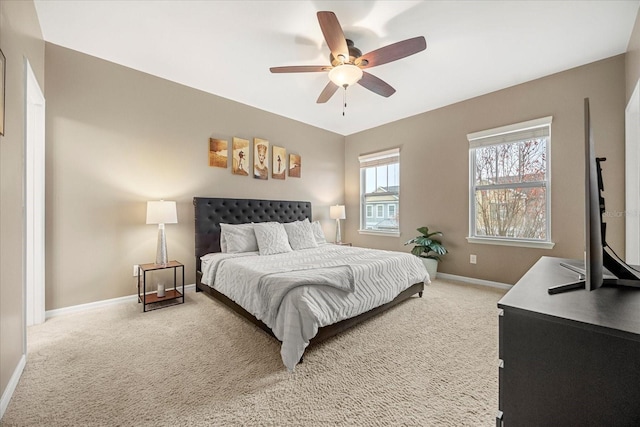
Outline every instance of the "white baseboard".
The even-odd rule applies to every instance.
[[[92,309],[114,305],[128,302],[137,301],[138,295],[134,293],[134,295],[93,302],[89,303],[66,307],[58,309],[49,310],[45,312],[45,319],[47,319],[58,316]],[[185,285],[185,293],[192,290],[195,290],[195,284],[188,285]]]
[[[26,364],[26,356],[22,355],[16,368],[0,398],[0,420],[1,420],[8,406],[12,396],[17,386],[21,376]]]
[[[504,283],[496,282],[456,275],[437,272],[437,278],[439,278],[474,284],[477,285],[493,287],[503,289],[511,289],[512,285]]]

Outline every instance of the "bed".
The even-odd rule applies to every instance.
[[[268,223],[295,224],[312,220],[312,211],[310,202],[195,197],[193,201],[195,214],[195,241],[196,291],[205,292],[251,322],[282,343],[281,354],[285,365],[291,372],[301,359],[305,348],[323,341],[416,295],[422,296],[425,281],[429,282],[428,274],[419,260],[409,254],[326,244],[288,254],[261,255],[257,253],[225,254],[221,247],[221,228],[227,224]],[[338,289],[318,283],[296,286],[285,292],[280,307],[272,318],[263,316],[237,292],[254,289],[249,284],[254,276],[240,275],[237,286],[230,286],[230,274],[223,272],[241,268],[269,268],[267,263],[274,259],[279,266],[290,257],[300,258],[304,264],[310,258],[323,260],[325,266],[335,266],[333,271],[348,270],[352,276],[358,274],[357,264],[367,268],[365,260],[369,259],[380,265],[384,262],[411,263],[409,269],[403,263],[402,270],[411,270],[411,277],[404,278],[385,292],[384,296],[367,297],[367,304],[374,306],[356,314],[352,309],[332,314],[326,318],[321,315],[314,325],[302,324],[298,326],[303,332],[291,332],[290,317],[300,322],[300,313],[288,314],[282,312],[300,309],[314,311],[316,307],[308,308],[310,300],[314,304],[337,294],[344,295],[344,307],[351,307],[351,301],[360,292],[357,288],[360,279],[350,279],[352,290]],[[271,279],[308,275],[312,270],[284,272],[275,270]],[[338,258],[353,261],[351,266],[335,264]],[[316,316],[306,312],[305,316]]]

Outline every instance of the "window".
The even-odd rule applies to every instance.
[[[393,218],[397,215],[395,213],[396,211],[396,205],[394,204],[389,204],[387,208],[389,218]]]
[[[550,179],[549,175],[550,129],[552,117],[544,118],[467,135],[470,145],[470,232],[468,240],[475,243],[486,243],[553,248],[550,233]]]
[[[399,226],[398,213],[400,188],[399,177],[399,149],[395,148],[381,152],[359,156],[360,168],[360,201],[361,207],[360,232],[392,235],[399,236]],[[388,209],[385,217],[385,206],[393,205],[393,215],[388,214],[392,211]],[[375,219],[373,214],[375,208]]]

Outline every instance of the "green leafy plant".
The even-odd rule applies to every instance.
[[[413,244],[416,245],[412,248],[411,253],[420,257],[434,259],[440,261],[440,256],[448,253],[447,249],[443,246],[441,241],[434,236],[443,236],[443,233],[438,231],[430,232],[427,226],[416,229],[421,234],[406,242],[405,245]]]

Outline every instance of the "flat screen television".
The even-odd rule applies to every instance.
[[[595,157],[595,147],[591,130],[589,98],[584,98],[585,159],[585,238],[586,256],[584,262],[573,264],[562,263],[563,266],[578,273],[580,279],[575,282],[553,286],[548,289],[548,294],[555,294],[575,289],[584,289],[592,291],[604,286],[624,286],[640,288],[640,272],[628,265],[616,255],[606,243],[606,224],[603,220],[603,214],[605,210],[605,201],[602,193],[604,189],[601,164],[607,159]]]

